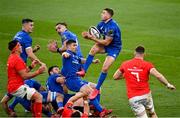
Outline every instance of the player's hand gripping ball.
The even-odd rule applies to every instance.
[[[102,38],[101,37],[100,32],[95,26],[90,26],[88,31],[91,36],[92,34],[92,36],[97,38],[98,39]]]

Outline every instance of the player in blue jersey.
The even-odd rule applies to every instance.
[[[48,78],[46,82],[47,90],[52,92],[56,92],[57,95],[58,93],[58,97],[56,99],[57,104],[58,108],[57,113],[61,114],[61,113],[63,110],[63,104],[64,94],[63,85],[65,80],[63,79],[66,79],[62,76],[61,76],[59,67],[57,66],[51,66],[48,70],[49,77]]]
[[[86,39],[88,39],[93,41],[96,43],[91,49],[87,58],[85,65],[85,70],[86,72],[92,62],[93,59],[96,54],[101,53],[107,53],[107,55],[102,68],[101,73],[99,77],[98,82],[96,88],[92,94],[91,97],[93,98],[97,96],[99,92],[99,90],[104,81],[107,76],[108,71],[110,67],[113,63],[119,54],[121,50],[122,46],[121,37],[121,33],[120,29],[118,25],[112,18],[113,14],[114,14],[113,10],[109,8],[106,8],[102,10],[101,17],[102,20],[99,24],[98,22],[97,28],[102,36],[102,39],[98,39],[95,37],[89,34],[89,32],[82,32],[82,36]]]
[[[78,41],[78,37],[75,35],[77,34],[75,34],[69,30],[68,31],[67,24],[64,22],[60,22],[56,24],[55,28],[57,32],[60,36],[61,37],[61,41],[62,45],[61,48],[59,48],[55,46],[50,46],[49,44],[49,50],[52,52],[56,52],[61,53],[65,51],[66,51],[66,42],[69,40],[73,40],[77,42],[77,50],[76,52],[78,56],[85,60],[87,59],[83,58],[83,57],[80,46]],[[91,61],[94,63],[95,63],[95,64],[100,62],[100,61],[99,59],[95,59]],[[56,42],[53,43],[56,45]],[[80,75],[82,76],[85,74]],[[53,44],[52,42],[54,41],[50,42]]]
[[[78,74],[76,73],[80,70],[81,70],[82,63],[86,62],[80,58],[76,53],[77,48],[77,44],[76,41],[72,40],[68,40],[66,43],[66,45],[67,51],[62,54],[63,58],[63,67],[61,71],[62,75],[66,78],[65,83],[68,89],[72,91],[77,92],[75,96],[71,97],[68,102],[68,105],[70,102],[74,102],[73,103],[77,100],[82,97],[85,97],[89,95],[93,90],[94,89],[90,86],[89,86],[87,81],[82,80]],[[100,105],[97,97],[93,98],[95,99],[90,99],[91,102],[100,113],[100,116],[104,116],[112,112],[112,111],[107,110],[102,108],[101,105]],[[71,105],[73,105],[72,103]]]
[[[36,59],[39,60],[35,54],[33,53],[32,44],[32,39],[30,35],[31,32],[32,34],[34,26],[34,21],[30,19],[26,18],[28,19],[22,19],[22,30],[17,33],[14,37],[13,40],[18,40],[20,43],[22,47],[22,53],[20,55],[22,59],[23,59],[26,64],[27,61],[28,56],[31,60],[32,61]],[[41,64],[45,65],[44,63],[40,62]]]
[[[57,49],[57,52],[62,52],[66,51],[66,43],[69,39],[73,40],[77,42],[77,52],[76,52],[79,57],[83,57],[80,46],[78,40],[77,36],[75,36],[77,35],[67,29],[67,24],[64,22],[60,22],[56,24],[55,28],[58,34],[60,35],[61,39],[62,47]]]

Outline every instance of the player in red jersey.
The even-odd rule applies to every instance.
[[[137,117],[143,118],[147,118],[148,117],[146,111],[147,110],[150,116],[153,117],[157,117],[157,116],[154,109],[153,100],[151,94],[151,93],[148,82],[150,74],[154,76],[169,89],[173,90],[175,87],[167,81],[165,77],[160,73],[159,73],[153,65],[152,63],[145,61],[144,60],[144,54],[145,50],[144,47],[140,46],[138,46],[135,50],[135,56],[133,59],[123,62],[119,69],[114,73],[114,79],[117,80],[122,79],[120,78],[124,77],[126,81],[127,90],[127,94],[131,108]]]
[[[83,104],[84,110],[83,108],[83,113],[78,110],[75,110],[73,107],[74,102],[73,104],[73,102],[69,102],[65,105],[64,110],[62,116],[62,118],[69,117],[77,117],[84,118],[88,118],[89,112],[89,103],[87,99],[87,97],[82,98],[84,99],[79,99],[81,103],[83,100]]]
[[[42,96],[33,88],[31,88],[24,84],[24,79],[29,79],[41,74],[45,71],[45,65],[41,65],[37,70],[33,72],[28,72],[31,70],[29,69],[28,69],[25,63],[21,58],[20,55],[22,51],[22,49],[20,43],[16,40],[12,40],[14,41],[9,42],[8,47],[11,52],[11,53],[8,59],[7,64],[8,82],[7,86],[8,92],[14,96],[20,97],[25,99],[30,100],[34,102],[32,106],[33,115],[36,117],[41,117],[42,107]],[[41,63],[37,60],[33,60],[38,62],[35,64],[39,64]]]

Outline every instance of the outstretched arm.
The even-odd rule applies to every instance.
[[[159,72],[154,68],[153,67],[150,71],[150,74],[154,76],[162,83],[169,89],[174,90],[172,89],[177,89],[173,86],[175,85],[170,84],[166,78]]]
[[[118,69],[114,74],[113,76],[114,80],[118,80],[123,78],[123,76],[122,72]]]

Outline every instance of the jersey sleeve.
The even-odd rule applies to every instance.
[[[152,68],[154,68],[154,65],[152,63],[148,62],[147,68],[149,72]]]
[[[32,40],[30,36],[26,36],[24,42],[25,49],[31,47],[32,45]]]
[[[14,65],[16,70],[19,71],[25,69],[26,69],[26,65],[23,60],[19,57],[16,57],[16,60],[15,65]]]

